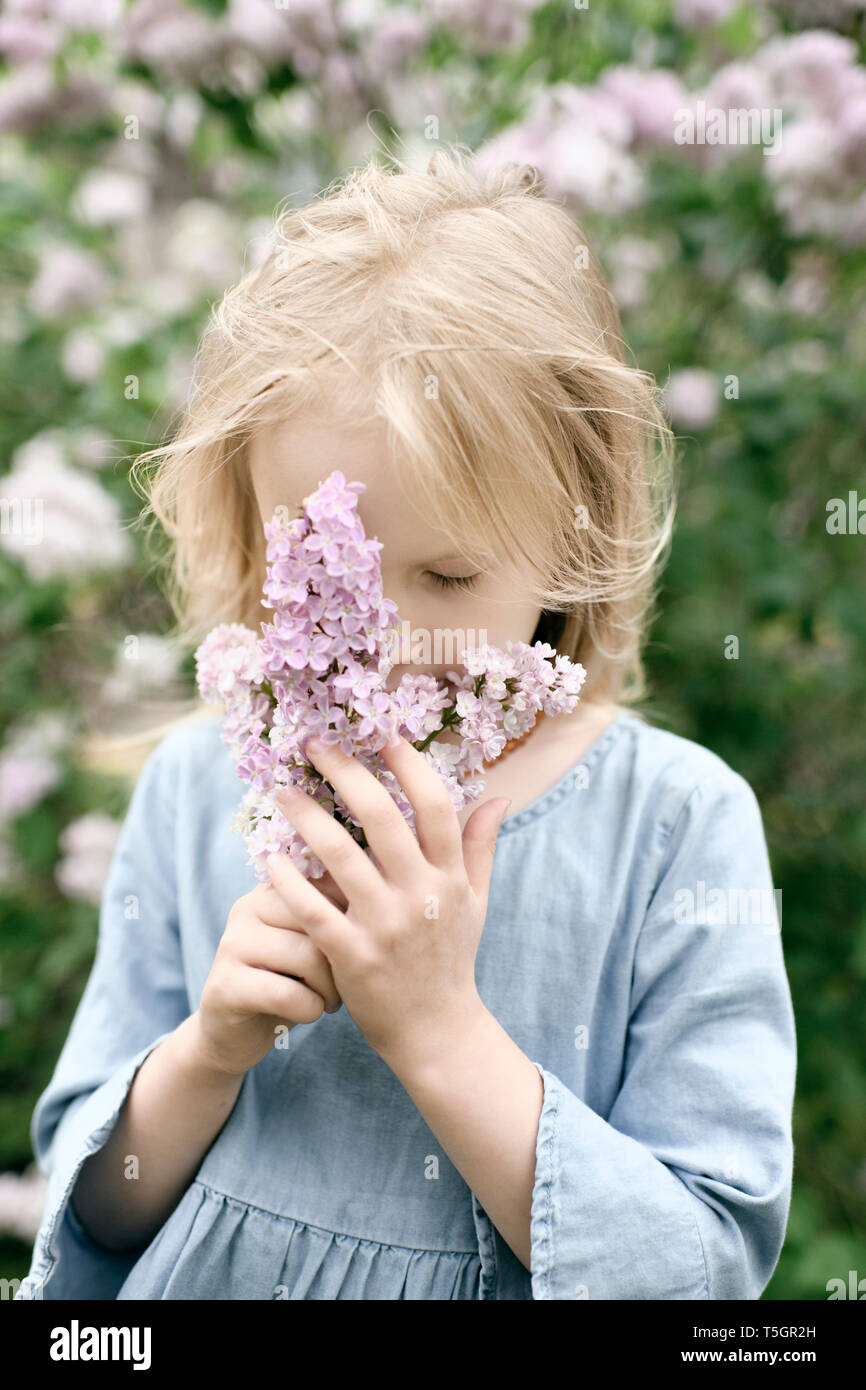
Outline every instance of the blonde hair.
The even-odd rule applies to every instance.
[[[535,635],[586,666],[585,699],[633,702],[644,693],[641,647],[672,522],[672,441],[653,377],[627,363],[619,316],[596,256],[570,212],[546,194],[540,174],[528,165],[504,164],[481,175],[456,146],[434,152],[426,173],[383,169],[374,158],[329,186],[313,204],[275,213],[272,244],[264,261],[225,293],[203,335],[194,366],[192,397],[173,440],[138,457],[132,480],[150,500],[140,519],[161,524],[174,544],[169,593],[182,641],[198,642],[214,624],[236,620],[259,630],[265,561],[263,528],[248,474],[247,445],[254,431],[317,404],[354,422],[383,418],[400,464],[393,481],[470,554],[486,539],[490,557],[503,552],[527,557],[540,576],[532,592],[543,614]],[[159,462],[145,479],[144,465]]]

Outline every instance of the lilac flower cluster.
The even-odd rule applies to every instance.
[[[773,152],[756,165],[769,183],[777,211],[795,237],[814,235],[847,248],[866,246],[866,194],[862,188],[866,162],[866,74],[856,39],[821,27],[798,33],[774,33],[750,54],[701,73],[703,85],[692,91],[685,73],[637,62],[607,65],[590,85],[563,80],[533,87],[525,112],[479,148],[473,163],[480,174],[508,161],[533,164],[542,174],[549,194],[568,198],[576,207],[609,215],[641,209],[654,197],[649,155],[657,150],[706,172],[773,144]],[[734,0],[676,0],[675,19],[684,29],[699,30],[718,22],[737,6]],[[735,111],[771,122],[761,141],[724,132]],[[724,116],[722,127],[707,140],[694,138],[700,109]],[[830,22],[847,29],[846,0],[823,0]],[[814,23],[816,0],[784,0],[780,8],[797,8]],[[676,138],[684,120],[691,133],[681,145]]]
[[[259,881],[268,882],[266,859],[271,852],[287,852],[307,878],[321,877],[325,867],[282,813],[275,796],[282,786],[295,784],[326,806],[373,858],[360,824],[340,796],[303,755],[307,738],[319,736],[357,759],[386,787],[414,831],[414,809],[379,752],[395,732],[412,741],[442,778],[456,812],[483,794],[484,782],[472,776],[501,754],[507,740],[531,729],[540,710],[549,716],[574,710],[586,671],[545,643],[508,642],[504,651],[489,645],[461,650],[464,672],[447,671],[445,683],[428,674],[404,674],[394,691],[386,689],[399,622],[395,604],[383,596],[378,539],[367,539],[356,509],[363,483],[349,483],[335,470],[303,503],[301,516],[290,520],[282,507],[265,526],[267,566],[263,606],[274,610],[273,622],[261,624],[262,637],[240,624],[222,624],[211,631],[195,653],[198,689],[204,701],[223,704],[222,737],[248,787],[232,825],[243,837]],[[434,743],[445,729],[457,732],[460,743]]]

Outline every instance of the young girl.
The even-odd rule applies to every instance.
[[[269,257],[226,295],[204,337],[194,398],[150,485],[151,510],[174,537],[177,608],[191,641],[225,620],[260,628],[265,523],[280,504],[294,508],[335,469],[365,485],[357,507],[367,535],[380,539],[384,591],[414,631],[472,633],[493,644],[543,640],[583,664],[588,677],[574,714],[545,718],[487,770],[484,800],[457,815],[426,758],[404,738],[382,753],[416,810],[417,839],[372,773],[334,747],[305,750],[362,821],[377,863],[307,794],[286,801],[286,814],[329,871],[308,882],[286,856],[271,858],[271,885],[259,885],[230,821],[244,791],[212,712],[165,735],[139,776],[104,893],[95,964],[55,1071],[33,1114],[33,1148],[51,1183],[23,1297],[110,1299],[758,1299],[773,1273],[785,1235],[791,1189],[795,1029],[763,826],[751,787],[714,754],[627,711],[641,690],[640,644],[671,517],[666,484],[672,450],[651,378],[626,363],[617,316],[596,260],[567,210],[546,197],[535,172],[510,164],[481,176],[453,150],[435,155],[425,176],[367,166],[311,206],[279,218]]]

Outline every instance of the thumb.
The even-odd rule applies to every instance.
[[[511,803],[511,798],[494,798],[476,809],[467,821],[462,833],[462,842],[464,863],[472,889],[486,907],[488,888],[494,860],[495,844],[502,821]]]

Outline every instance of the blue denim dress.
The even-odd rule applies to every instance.
[[[759,807],[750,786],[713,753],[624,712],[551,788],[504,821],[499,833],[475,975],[481,999],[542,1075],[543,1093],[532,1198],[530,1270],[511,1251],[390,1068],[366,1042],[345,1008],[290,1031],[285,1051],[276,1047],[245,1075],[234,1109],[171,1215],[146,1246],[118,1253],[100,1247],[78,1221],[68,1199],[82,1164],[109,1137],[139,1065],[198,1005],[230,908],[256,881],[230,819],[244,790],[213,719],[173,729],[150,756],[136,785],[103,895],[96,960],[54,1073],[34,1112],[31,1131],[37,1162],[49,1179],[45,1211],[19,1298],[151,1300],[758,1299],[775,1269],[784,1238],[791,1196],[796,1039],[778,912]]]

